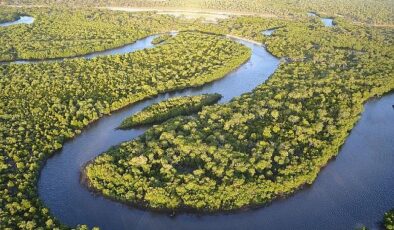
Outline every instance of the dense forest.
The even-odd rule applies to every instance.
[[[107,196],[156,209],[188,209],[209,211],[230,210],[252,205],[263,204],[292,192],[305,184],[313,183],[321,167],[327,164],[328,160],[337,154],[348,133],[358,119],[363,103],[369,98],[394,89],[392,62],[393,49],[385,46],[392,38],[383,36],[375,31],[358,27],[350,29],[351,25],[339,22],[338,28],[326,28],[322,25],[302,24],[295,23],[278,30],[273,37],[266,41],[270,50],[279,56],[288,53],[290,59],[286,65],[281,65],[272,78],[252,92],[244,95],[224,105],[204,108],[197,118],[181,117],[151,128],[143,135],[135,140],[123,144],[98,157],[89,167],[89,179],[94,187]],[[240,18],[241,23],[249,20]],[[243,35],[248,36],[246,30]]]
[[[159,47],[137,52],[127,55],[96,58],[92,60],[76,59],[58,63],[43,63],[31,65],[23,65],[13,64],[0,66],[0,117],[1,127],[0,131],[1,172],[0,195],[1,216],[1,227],[32,229],[41,226],[54,227],[55,222],[37,198],[36,182],[40,167],[44,159],[60,148],[65,140],[72,137],[88,124],[102,116],[131,103],[165,92],[203,84],[221,77],[247,60],[250,55],[250,50],[234,42],[217,36],[198,33],[181,33]]]
[[[205,95],[193,96],[177,97],[166,100],[149,106],[145,108],[141,111],[125,119],[120,126],[121,129],[125,129],[134,127],[144,125],[155,123],[159,123],[167,120],[171,118],[183,115],[189,115],[197,112],[201,110],[204,106],[211,105],[215,103],[220,100],[222,96],[219,94],[203,94]]]
[[[124,143],[104,153],[87,166],[90,171],[88,178],[94,188],[107,196],[155,209],[191,209],[205,211],[232,210],[248,206],[266,204],[276,198],[290,194],[305,184],[311,184],[322,167],[336,154],[361,113],[363,104],[370,98],[394,90],[393,68],[394,64],[393,29],[359,25],[339,16],[335,18],[336,26],[328,29],[316,18],[302,18],[298,20],[268,19],[252,16],[232,17],[217,24],[204,24],[199,20],[181,21],[172,17],[150,13],[121,13],[102,10],[76,10],[40,8],[3,8],[11,13],[0,14],[0,20],[6,21],[17,15],[31,15],[37,20],[32,24],[0,28],[0,60],[8,60],[73,56],[122,45],[148,35],[173,30],[190,31],[180,33],[155,48],[129,54],[96,58],[92,60],[77,58],[61,62],[26,65],[10,64],[0,66],[0,229],[42,229],[67,228],[59,223],[38,198],[36,185],[40,169],[44,162],[70,138],[78,134],[92,121],[134,102],[165,92],[204,84],[224,76],[250,57],[250,50],[217,34],[231,34],[264,43],[270,52],[284,59],[279,68],[266,83],[226,104],[206,107],[195,117],[178,117],[153,127],[136,140]],[[271,28],[278,28],[272,36],[262,36],[261,31]],[[358,11],[364,20],[374,14],[373,6],[369,12]],[[388,6],[380,15],[387,20],[393,19],[386,15]],[[326,12],[336,12],[336,6]],[[371,21],[381,21],[379,15]],[[37,0],[36,4],[46,3]],[[199,33],[191,30],[208,32]]]
[[[6,8],[9,15],[16,14],[24,14],[29,15],[35,18],[35,22],[30,25],[5,27],[0,30],[1,37],[0,42],[0,61],[6,61],[18,59],[43,59],[76,56],[93,52],[121,46],[155,33],[168,32],[172,23],[172,19],[168,16],[148,13],[135,15],[126,13],[122,13],[95,11],[80,11],[52,9],[27,9],[23,11],[17,8]],[[9,20],[6,17],[2,20]]]
[[[164,1],[150,0],[87,0],[83,1],[75,0],[23,0],[4,0],[4,4],[47,5],[57,5],[62,4],[73,7],[78,6],[84,7],[91,6],[114,6],[137,7],[150,7],[168,9],[186,9],[215,11],[216,10],[222,11],[239,12],[248,14],[252,13],[260,16],[279,17],[288,17],[292,18],[305,17],[305,12],[310,11],[324,12],[326,14],[332,16],[342,16],[355,21],[371,24],[388,24],[393,25],[394,21],[393,15],[394,7],[392,0],[332,0],[328,1],[324,0],[301,0],[297,1],[291,0],[201,0],[168,0]]]

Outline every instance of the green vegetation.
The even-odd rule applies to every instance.
[[[124,143],[100,156],[88,166],[90,186],[108,196],[157,209],[195,209],[205,211],[231,210],[248,206],[266,204],[276,198],[290,194],[303,185],[312,183],[320,170],[338,151],[362,110],[362,104],[369,99],[394,89],[393,69],[394,63],[393,29],[368,27],[354,24],[338,16],[336,28],[325,28],[317,18],[301,18],[297,21],[251,17],[234,17],[217,24],[202,24],[198,21],[180,22],[172,17],[148,13],[134,14],[94,10],[40,9],[22,9],[13,9],[17,14],[32,15],[36,20],[32,25],[18,25],[11,28],[0,28],[0,60],[13,60],[23,58],[48,58],[78,55],[121,45],[151,34],[175,30],[199,30],[212,33],[237,35],[266,44],[270,52],[287,60],[265,84],[225,105],[205,107],[196,117],[179,117],[152,128],[136,140]],[[120,56],[102,57],[91,60],[75,59],[59,63],[43,63],[31,65],[0,65],[0,229],[53,229],[61,226],[38,199],[36,184],[40,168],[46,159],[63,146],[64,141],[78,134],[86,125],[102,116],[136,101],[165,92],[203,84],[222,77],[249,57],[251,52],[242,46],[214,35],[186,32],[178,35],[156,48]],[[387,1],[374,2],[376,6],[368,7],[370,0],[363,5],[352,3],[356,0],[338,4],[326,12],[330,14],[343,4],[351,4],[343,8],[349,15],[377,22],[392,22],[387,13],[391,6],[385,7],[376,15],[374,11]],[[273,27],[278,28],[273,36],[265,37],[259,32]],[[287,7],[284,3],[282,14],[291,14]],[[138,5],[153,4],[152,1],[139,1]],[[44,1],[25,1],[38,4]],[[317,11],[326,6],[315,6]],[[225,4],[223,9],[232,9]],[[351,11],[354,7],[363,9]],[[261,7],[262,12],[269,7]]]
[[[39,8],[18,10],[19,14],[23,13],[31,16],[35,18],[34,24],[28,25],[22,25],[10,27],[0,27],[1,38],[0,41],[0,61],[7,61],[19,59],[42,59],[75,56],[117,47],[130,43],[152,34],[162,32],[167,32],[171,30],[172,20],[169,16],[161,15],[157,15],[149,13],[135,14],[86,10],[72,10]],[[0,8],[10,11],[13,8]]]
[[[235,12],[252,13],[259,15],[272,17],[276,16],[294,18],[306,17],[306,12],[311,11],[319,12],[325,15],[332,16],[343,16],[351,20],[373,24],[380,23],[393,25],[394,21],[393,17],[394,5],[392,0],[332,0],[328,1],[324,0],[301,0],[297,1],[291,0],[174,0],[158,1],[136,0],[85,0],[83,1],[75,0],[3,0],[7,4],[25,4],[29,5],[40,4],[48,4],[57,5],[62,4],[74,7],[79,6],[85,7],[88,6],[118,6],[141,7],[152,7],[168,9],[174,9],[215,10]]]
[[[172,35],[168,34],[163,34],[157,37],[152,40],[152,44],[154,44],[154,45],[162,43],[172,37]]]
[[[394,209],[392,210],[391,210],[385,213],[384,218],[384,226],[386,230],[394,230]]]
[[[0,23],[7,22],[9,22],[17,20],[19,18],[19,14],[15,11],[10,9],[4,8],[4,10],[1,10],[0,13]]]
[[[321,169],[332,157],[336,156],[347,135],[358,119],[363,107],[363,103],[373,96],[380,95],[394,89],[393,66],[393,58],[392,37],[388,36],[388,31],[354,26],[342,20],[338,20],[337,29],[327,28],[314,19],[300,23],[287,23],[271,37],[265,39],[259,32],[259,19],[244,17],[226,21],[220,25],[232,30],[232,34],[238,34],[258,40],[265,40],[270,51],[279,56],[288,55],[288,64],[283,64],[268,81],[251,92],[233,100],[227,104],[204,108],[196,118],[180,117],[153,127],[137,139],[122,144],[101,155],[87,167],[86,171],[90,186],[107,196],[148,208],[163,210],[188,210],[211,211],[232,210],[248,206],[261,205],[292,193],[305,184],[312,184]]]
[[[145,108],[141,111],[125,119],[120,126],[121,129],[125,129],[134,127],[144,125],[162,122],[174,117],[184,115],[189,115],[197,112],[201,110],[204,106],[211,105],[215,103],[220,100],[222,96],[219,94],[205,94],[200,96],[178,97],[172,98],[152,105]]]
[[[178,35],[157,48],[149,49],[125,55],[96,58],[92,60],[76,59],[58,63],[43,63],[31,65],[23,65],[13,64],[0,66],[0,181],[0,229],[9,228],[35,229],[40,226],[52,228],[58,225],[47,209],[38,201],[36,184],[40,167],[46,158],[62,147],[63,142],[79,133],[86,125],[102,116],[136,101],[162,93],[188,87],[198,86],[222,77],[247,60],[251,50],[230,40],[213,35],[185,32]]]

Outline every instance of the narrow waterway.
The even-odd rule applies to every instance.
[[[91,193],[80,182],[80,173],[84,164],[111,147],[134,138],[142,134],[147,128],[134,129],[125,131],[116,129],[125,118],[139,111],[146,106],[175,96],[190,95],[198,95],[204,93],[219,93],[224,96],[219,103],[225,103],[235,97],[252,90],[266,80],[279,67],[279,60],[271,55],[260,45],[238,39],[233,39],[253,49],[251,59],[237,70],[221,79],[198,88],[160,95],[154,98],[140,102],[104,117],[88,127],[79,135],[66,143],[61,151],[48,160],[41,173],[38,186],[40,197],[53,215],[63,223],[72,226],[82,223],[110,230],[123,229],[210,229],[352,229],[363,224],[375,229],[384,212],[394,206],[394,197],[392,193],[394,186],[394,171],[392,167],[394,160],[394,143],[391,139],[394,135],[394,111],[392,107],[394,100],[394,94],[367,103],[362,117],[349,136],[338,157],[323,170],[314,184],[287,199],[273,202],[270,206],[253,210],[237,212],[233,214],[200,215],[192,214],[181,214],[174,217],[157,213],[135,209]],[[137,42],[138,49],[151,47],[152,36]],[[136,48],[131,45],[130,50]]]
[[[34,22],[34,18],[29,16],[21,16],[18,20],[10,22],[8,22],[0,23],[0,27],[4,27],[20,24],[32,24]]]
[[[102,56],[119,55],[120,55],[133,52],[140,50],[149,48],[153,48],[155,46],[151,43],[153,39],[159,35],[153,35],[143,39],[137,40],[136,42],[119,47],[102,51],[93,52],[85,55],[75,56],[77,57],[57,58],[50,59],[34,60],[20,60],[8,61],[0,62],[0,64],[32,64],[46,62],[59,62],[70,59],[79,58],[91,59]],[[169,33],[174,36],[178,33],[174,31]]]

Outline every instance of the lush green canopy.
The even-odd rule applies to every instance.
[[[394,21],[393,17],[394,5],[392,0],[329,0],[300,0],[296,1],[292,0],[168,0],[164,1],[144,0],[86,0],[82,1],[78,0],[4,0],[5,3],[12,4],[24,4],[28,5],[41,4],[59,5],[60,4],[74,7],[77,6],[83,7],[100,6],[119,6],[142,7],[150,7],[168,9],[178,9],[206,11],[215,11],[215,10],[249,14],[251,13],[266,17],[285,17],[294,18],[305,17],[308,11],[324,12],[329,15],[345,17],[352,20],[369,23],[383,23],[393,25]]]
[[[328,29],[316,18],[301,18],[297,21],[254,17],[235,17],[216,24],[202,24],[200,20],[180,21],[167,16],[121,13],[93,10],[76,10],[37,8],[31,9],[12,9],[19,14],[33,15],[37,20],[31,25],[19,25],[0,29],[0,56],[3,61],[21,58],[48,58],[75,55],[120,45],[153,33],[172,30],[198,30],[222,34],[232,34],[265,43],[273,54],[283,58],[283,62],[272,77],[253,91],[223,105],[204,108],[196,118],[177,118],[149,130],[137,140],[125,143],[97,158],[88,168],[91,185],[106,195],[117,199],[138,202],[151,208],[188,208],[211,211],[225,209],[230,210],[251,205],[264,204],[278,197],[291,193],[305,183],[312,183],[323,165],[335,155],[356,121],[366,100],[394,89],[393,67],[394,55],[393,29],[359,26],[339,17],[335,18],[336,26]],[[65,140],[74,136],[91,122],[112,111],[161,92],[200,85],[223,76],[248,58],[251,52],[243,46],[214,35],[185,32],[155,48],[126,55],[97,58],[93,60],[76,59],[58,63],[45,63],[30,65],[0,65],[0,229],[51,229],[61,226],[39,200],[36,185],[40,167],[48,156],[61,147]],[[279,27],[272,37],[261,36],[261,30]]]
[[[217,102],[222,96],[219,94],[203,94],[205,95],[194,96],[180,97],[176,97],[157,103],[151,105],[145,108],[141,111],[125,119],[120,126],[121,129],[125,129],[143,125],[151,124],[165,121],[171,118],[178,116],[185,115],[189,115],[197,112],[201,110],[204,106],[211,105]]]

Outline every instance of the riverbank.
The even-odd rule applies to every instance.
[[[233,35],[229,34],[224,35],[201,31],[192,31],[188,30],[184,31],[171,30],[173,31],[152,34],[141,37],[129,43],[124,44],[120,46],[117,46],[102,50],[89,53],[57,58],[35,59],[18,59],[10,61],[0,61],[0,65],[15,64],[33,64],[47,62],[59,62],[69,60],[76,58],[85,58],[89,59],[100,56],[106,56],[105,53],[112,52],[116,53],[118,49],[119,50],[124,49],[128,47],[133,45],[140,40],[145,39],[149,37],[156,37],[165,34],[175,34],[181,32],[196,32],[220,36],[224,36],[228,38],[238,39],[252,43],[260,46],[264,46],[264,44],[259,42],[238,36]],[[133,52],[137,50],[132,50],[129,52]],[[113,55],[119,55],[118,53]],[[152,44],[152,46],[156,44]]]
[[[130,200],[121,199],[105,194],[101,191],[94,188],[89,180],[89,178],[86,174],[86,166],[92,163],[94,161],[92,160],[86,163],[81,170],[81,183],[87,187],[93,194],[100,195],[113,201],[121,203],[131,208],[135,208],[140,210],[166,214],[172,216],[176,216],[183,213],[186,214],[193,214],[209,216],[212,215],[224,214],[225,215],[242,213],[247,211],[259,209],[270,206],[278,202],[297,196],[302,192],[306,193],[305,189],[312,189],[317,178],[323,173],[325,173],[324,169],[325,169],[335,162],[338,156],[342,150],[354,128],[359,125],[361,115],[365,112],[363,108],[358,115],[353,120],[352,125],[341,131],[342,133],[346,133],[346,136],[341,143],[337,146],[338,151],[336,151],[332,154],[326,157],[323,164],[320,166],[318,171],[311,171],[307,177],[310,177],[309,182],[299,179],[298,181],[302,181],[299,186],[295,187],[293,190],[280,194],[268,202],[247,205],[240,208],[230,210],[222,209],[213,210],[204,208],[198,209],[183,205],[173,209],[164,207],[153,207],[149,205],[149,203],[141,201],[137,202],[134,202]],[[376,95],[368,99],[361,107],[364,108],[369,104],[382,98],[385,96],[394,96],[391,90],[380,95]],[[293,181],[285,181],[285,183],[296,183]]]
[[[89,59],[99,56],[103,56],[102,53],[110,51],[109,52],[118,50],[126,48],[133,45],[138,41],[153,36],[158,36],[162,34],[172,33],[172,30],[171,32],[159,33],[143,36],[127,43],[123,44],[119,46],[110,47],[99,51],[89,52],[88,53],[71,56],[62,57],[56,58],[34,59],[19,59],[8,61],[0,61],[0,65],[9,64],[29,64],[33,63],[52,62],[57,62],[74,59],[75,58],[84,58],[89,55]]]
[[[111,147],[134,138],[142,134],[147,128],[141,128],[123,131],[115,129],[125,118],[152,103],[156,103],[174,96],[197,95],[208,93],[219,93],[224,96],[218,103],[224,103],[241,94],[252,91],[255,87],[265,81],[275,70],[279,64],[279,60],[271,56],[263,47],[243,41],[238,41],[253,50],[252,56],[246,63],[224,77],[213,82],[197,87],[159,95],[123,108],[111,113],[111,116],[104,116],[82,131],[82,133],[64,144],[63,149],[48,160],[43,168],[39,181],[39,193],[41,198],[59,220],[68,225],[73,226],[78,223],[85,223],[91,226],[97,226],[110,229],[117,228],[121,229],[119,217],[139,215],[139,212],[130,212],[130,208],[99,196],[95,196],[80,183],[81,177],[81,169],[85,163],[93,159],[98,155],[106,151]],[[87,201],[92,204],[82,206],[88,209],[92,208],[95,210],[82,212],[78,211],[65,209],[74,209],[81,210],[81,203],[87,204]],[[113,213],[117,213],[116,217],[107,218]],[[87,140],[91,138],[92,142]]]

